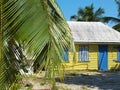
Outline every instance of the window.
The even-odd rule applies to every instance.
[[[69,62],[68,55],[68,49],[66,48],[65,47],[63,55],[63,59],[67,62]]]
[[[120,47],[118,47],[118,53],[117,58],[118,56],[118,60],[120,63]]]
[[[88,58],[88,46],[80,46],[79,49],[79,61],[84,62],[89,61]]]

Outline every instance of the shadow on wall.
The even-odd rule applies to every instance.
[[[117,63],[114,67],[110,68],[110,70],[115,71],[116,71],[120,70],[120,63]]]

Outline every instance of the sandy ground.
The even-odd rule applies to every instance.
[[[77,75],[76,72],[68,72],[70,73],[65,75],[65,79],[64,82],[59,82],[59,79],[55,79],[57,80],[57,85],[59,89],[57,90],[120,90],[120,71],[114,72],[99,72],[83,71],[77,71]],[[49,88],[52,88],[48,85],[41,85],[40,82],[39,78],[35,79],[29,79],[28,83],[31,83],[33,85],[32,90],[52,90]],[[20,89],[23,90],[29,90],[27,89]]]

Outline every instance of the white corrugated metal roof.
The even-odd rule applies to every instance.
[[[92,43],[107,44],[120,44],[120,33],[117,31],[100,22],[82,22],[68,21],[68,24],[71,30],[72,36],[73,34],[74,42],[77,43]]]

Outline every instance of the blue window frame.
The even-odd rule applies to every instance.
[[[79,46],[79,61],[81,62],[85,62],[89,61],[88,52],[89,54],[88,48],[89,50],[88,46]]]
[[[68,49],[66,48],[64,48],[63,58],[65,62],[69,62],[68,53]]]

